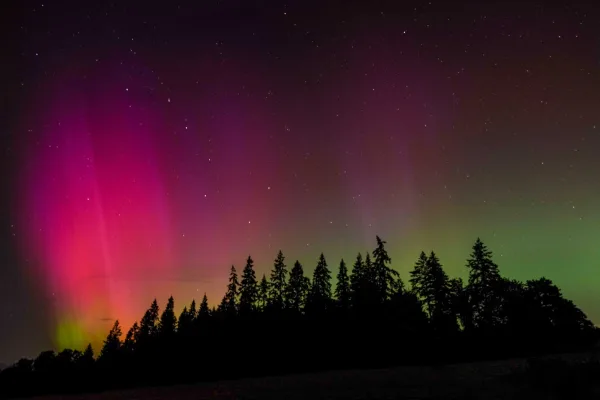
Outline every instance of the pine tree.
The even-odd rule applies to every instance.
[[[258,307],[262,310],[263,310],[267,307],[269,296],[269,283],[264,273],[263,275],[260,282],[258,290]]]
[[[350,302],[351,291],[350,282],[346,265],[342,258],[339,268],[337,276],[337,280],[336,284],[335,293],[338,303],[341,308],[345,310],[349,308]]]
[[[196,304],[195,300],[192,300],[190,307],[188,311],[188,315],[189,315],[191,321],[192,321],[197,317],[197,313]]]
[[[478,237],[472,249],[470,257],[467,261],[467,267],[469,271],[469,277],[467,290],[469,295],[469,302],[471,310],[473,314],[472,320],[475,327],[484,328],[490,328],[501,324],[503,319],[501,315],[501,292],[502,279],[500,275],[498,267],[492,260],[492,253]]]
[[[146,345],[150,341],[157,336],[158,331],[159,317],[159,307],[156,299],[154,299],[149,309],[145,313],[140,322],[139,337],[136,338],[136,342],[142,345]]]
[[[108,335],[103,344],[100,354],[100,359],[105,360],[112,360],[117,357],[119,352],[121,348],[121,341],[122,331],[118,320],[116,320]]]
[[[428,295],[431,291],[427,277],[427,254],[422,250],[418,259],[414,266],[413,270],[409,272],[410,276],[409,280],[413,292],[418,296],[420,300],[424,302],[428,314],[432,308],[431,302],[434,300]]]
[[[379,302],[383,302],[389,299],[393,293],[393,288],[399,278],[398,272],[389,267],[388,264],[391,263],[391,259],[388,254],[385,248],[386,242],[382,240],[379,236],[376,236],[377,246],[373,253],[374,260],[373,265],[373,279],[374,289]]]
[[[193,319],[191,315],[189,310],[188,312],[187,306],[184,306],[184,307],[177,321],[178,321],[177,327],[177,331],[182,334],[186,334],[190,332],[191,327],[193,320]]]
[[[458,316],[463,329],[468,329],[472,327],[472,314],[469,306],[467,293],[464,287],[463,279],[459,278],[453,278],[449,280],[450,296],[450,302],[453,313]]]
[[[93,361],[94,359],[94,352],[91,343],[89,343],[83,353],[82,357],[90,359]]]
[[[238,279],[237,272],[233,264],[231,267],[228,286],[227,287],[227,291],[222,302],[222,311],[231,316],[235,315],[237,312],[238,304],[237,304],[239,285]]]
[[[467,261],[467,267],[469,270],[469,286],[476,286],[489,287],[501,279],[498,266],[492,261],[492,252],[488,250],[487,246],[478,237],[472,249],[471,257]]]
[[[364,293],[365,305],[370,309],[375,310],[373,309],[379,302],[379,293],[377,292],[376,281],[376,271],[372,262],[371,257],[369,252],[367,252],[365,257],[364,266],[364,273],[362,285],[362,289]]]
[[[174,311],[174,300],[171,295],[168,300],[167,304],[160,318],[159,327],[159,333],[161,337],[166,338],[170,338],[174,335],[176,331],[177,321]]]
[[[351,299],[352,304],[353,308],[358,309],[362,307],[364,303],[364,297],[366,273],[363,259],[361,253],[358,253],[355,263],[353,265],[352,271],[350,277]]]
[[[318,313],[326,311],[330,307],[331,299],[331,274],[327,266],[327,262],[323,253],[321,254],[313,275],[312,285],[309,294],[308,302],[310,306],[311,311],[318,312]]]
[[[135,338],[139,336],[139,325],[137,321],[131,326],[126,335],[125,340],[123,344],[124,350],[129,353],[131,353],[135,351]]]
[[[256,305],[258,298],[258,287],[252,258],[249,256],[245,267],[243,271],[240,289],[240,302],[239,306],[240,310],[240,314],[246,315],[252,312],[256,309]]]
[[[429,311],[432,322],[435,328],[444,331],[456,331],[458,327],[456,315],[452,309],[452,305],[450,281],[439,260],[435,253],[432,250],[427,261],[426,269],[428,273],[429,286],[431,287],[431,297],[433,301],[433,309]]]
[[[210,313],[207,296],[206,293],[205,293],[202,299],[196,319],[199,320],[203,320],[207,319],[210,315]]]
[[[94,356],[94,352],[91,343],[87,345],[87,346],[81,356],[76,362],[78,368],[82,371],[89,372],[88,370],[93,367],[95,361]]]
[[[302,311],[305,305],[308,292],[310,288],[310,282],[308,278],[304,276],[304,272],[301,264],[297,259],[291,271],[289,280],[286,289],[287,308],[298,313]]]
[[[280,250],[274,262],[274,267],[271,272],[269,294],[270,306],[276,310],[280,310],[284,307],[287,270],[284,262],[285,258],[281,250]]]

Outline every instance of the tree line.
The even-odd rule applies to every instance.
[[[22,359],[0,373],[0,397],[103,390],[144,385],[167,384],[339,368],[363,368],[410,364],[445,363],[583,350],[589,348],[599,337],[597,328],[573,302],[563,297],[560,288],[544,277],[523,282],[503,277],[487,246],[478,238],[467,261],[468,281],[449,277],[436,254],[421,252],[409,274],[407,285],[392,265],[382,238],[376,237],[376,248],[364,255],[359,252],[349,270],[344,260],[340,261],[334,287],[331,272],[324,254],[319,257],[311,280],[298,260],[289,269],[282,251],[276,255],[270,275],[257,278],[253,260],[249,255],[241,274],[231,265],[226,291],[218,306],[210,308],[206,294],[198,306],[194,300],[176,317],[174,299],[170,296],[162,312],[155,298],[138,323],[134,323],[125,334],[119,320],[115,321],[96,358],[91,344],[84,350],[43,351],[36,359]]]

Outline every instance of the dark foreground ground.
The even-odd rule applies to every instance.
[[[308,399],[349,400],[370,399],[516,399],[600,398],[600,385],[584,395],[574,392],[558,395],[531,385],[531,378],[523,379],[521,374],[528,370],[528,363],[526,359],[513,359],[511,360],[452,365],[440,367],[402,367],[374,370],[337,371],[276,377],[258,378],[189,385],[138,389],[85,395],[43,397],[44,400],[68,399],[73,400],[147,400],[262,399],[285,400]],[[569,354],[554,357],[563,360],[572,365],[589,358],[589,354]],[[550,380],[555,381],[563,379],[561,372],[552,376]]]

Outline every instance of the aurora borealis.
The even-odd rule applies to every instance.
[[[322,251],[335,271],[341,257],[348,261],[374,247],[376,234],[387,241],[393,265],[405,280],[421,250],[434,250],[451,276],[465,276],[465,261],[478,235],[491,248],[503,274],[520,280],[546,275],[595,322],[599,323],[600,197],[600,82],[598,10],[586,5],[487,5],[482,2],[418,2],[399,5],[394,2],[264,2],[261,8],[234,1],[197,1],[158,5],[60,4],[22,3],[10,28],[17,43],[7,77],[14,115],[7,115],[3,151],[6,156],[3,225],[7,263],[0,268],[0,317],[13,322],[0,332],[0,361],[35,354],[47,347],[80,346],[101,341],[116,318],[127,327],[140,317],[155,296],[162,305],[173,294],[179,308],[206,293],[213,304],[222,298],[230,265],[241,267],[251,253],[259,275],[269,272],[279,248],[283,251],[289,268],[297,258],[311,274]]]

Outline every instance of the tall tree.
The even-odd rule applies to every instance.
[[[94,356],[94,352],[91,343],[86,346],[86,347],[81,356],[77,361],[77,367],[83,372],[88,372],[94,365],[95,361]]]
[[[331,274],[324,255],[322,252],[321,254],[313,275],[312,284],[309,294],[308,301],[311,311],[320,313],[325,311],[330,307],[331,301]]]
[[[453,331],[458,330],[457,317],[452,308],[452,301],[450,280],[443,268],[436,254],[431,250],[426,266],[428,286],[431,292],[426,294],[431,297],[429,304],[434,307],[428,311],[434,328],[444,332]]]
[[[160,318],[159,327],[159,333],[161,337],[166,338],[172,338],[176,331],[177,321],[174,311],[174,300],[172,296],[170,296],[167,302],[167,304]]]
[[[222,305],[223,309],[222,311],[229,315],[236,315],[238,306],[237,302],[239,293],[239,285],[238,279],[237,272],[234,266],[232,264],[230,271],[229,282],[227,287],[227,291],[224,297]]]
[[[131,353],[135,351],[135,341],[136,337],[139,337],[139,325],[137,321],[136,320],[132,326],[131,326],[126,335],[125,340],[123,344],[123,347],[126,352]]]
[[[246,315],[252,312],[256,309],[256,305],[258,298],[258,287],[252,258],[249,256],[243,271],[240,289],[240,305],[239,303],[240,314]]]
[[[357,257],[353,266],[350,278],[351,298],[352,306],[356,309],[362,308],[365,301],[365,290],[366,272],[363,259],[361,253],[358,253]]]
[[[301,263],[297,260],[292,268],[289,281],[286,290],[287,308],[296,312],[302,311],[305,305],[306,299],[310,286],[310,282],[308,277],[305,277]]]
[[[194,299],[193,299],[190,305],[188,312],[189,316],[192,321],[197,317],[197,312],[196,303]]]
[[[428,275],[426,268],[428,259],[425,252],[421,251],[418,259],[414,266],[412,271],[410,271],[410,277],[409,281],[411,285],[412,290],[425,305],[428,314],[432,308],[432,302],[433,300],[430,295],[431,291],[427,277]]]
[[[336,298],[340,307],[345,310],[349,308],[351,292],[350,281],[347,268],[345,263],[343,259],[340,262],[337,278],[335,293]]]
[[[283,310],[285,298],[286,279],[288,271],[286,270],[285,259],[281,250],[280,249],[274,262],[274,266],[271,272],[269,294],[270,305],[274,310]]]
[[[433,318],[434,314],[441,312],[441,307],[449,305],[449,279],[443,268],[438,258],[432,250],[428,258],[422,251],[413,269],[410,273],[411,277],[410,281],[412,285],[414,293],[418,295],[425,305],[426,310],[430,318]]]
[[[264,273],[259,284],[258,291],[258,301],[257,301],[259,309],[263,310],[267,307],[269,296],[269,283],[265,275]]]
[[[192,316],[186,306],[185,305],[178,319],[177,320],[177,331],[182,334],[189,334],[192,326],[193,320]]]
[[[398,272],[392,269],[388,264],[391,263],[391,259],[385,248],[386,242],[382,240],[379,236],[376,236],[377,246],[373,253],[374,260],[373,263],[373,277],[374,289],[376,293],[377,299],[379,302],[383,302],[389,299],[393,293],[393,289],[399,276]]]
[[[136,338],[136,342],[142,345],[146,345],[150,341],[157,336],[158,331],[159,317],[159,307],[156,299],[154,299],[149,309],[145,313],[140,322],[139,337]]]
[[[206,292],[203,296],[199,309],[196,319],[199,320],[204,320],[210,316],[210,312]]]
[[[469,271],[469,277],[467,291],[468,291],[470,308],[471,308],[473,325],[479,328],[490,328],[502,324],[501,306],[502,302],[501,292],[502,282],[498,266],[492,261],[492,253],[478,237],[472,248],[472,252],[467,262],[467,267]]]
[[[103,344],[100,354],[100,360],[108,360],[112,361],[117,357],[119,352],[121,348],[121,341],[122,331],[118,320],[116,320],[108,335]]]

